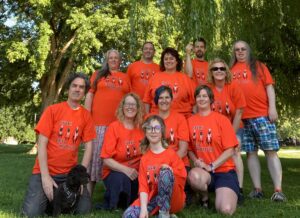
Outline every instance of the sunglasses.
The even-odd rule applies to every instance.
[[[218,70],[222,71],[226,71],[226,68],[224,67],[212,67],[211,70],[214,71],[218,71]]]
[[[157,126],[146,126],[145,129],[147,133],[151,133],[152,132],[156,133],[160,133],[162,128],[161,127],[160,125],[155,125]]]
[[[246,51],[247,49],[243,47],[241,48],[235,48],[236,53],[238,51]]]

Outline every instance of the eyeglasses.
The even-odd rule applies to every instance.
[[[152,132],[156,133],[160,133],[162,128],[161,127],[160,125],[155,125],[157,126],[146,126],[145,129],[147,133],[151,133]]]
[[[137,106],[137,104],[135,103],[124,103],[124,107],[129,108],[136,108]]]
[[[224,71],[227,69],[224,67],[212,67],[211,69],[212,71],[216,71],[221,70],[219,71]]]
[[[243,47],[241,48],[235,48],[235,50],[236,52],[241,51],[246,51],[247,49]]]

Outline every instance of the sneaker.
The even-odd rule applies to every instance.
[[[263,192],[261,191],[257,191],[255,188],[254,190],[250,192],[249,197],[253,199],[255,198],[258,199],[262,199],[263,197]]]
[[[158,214],[157,218],[170,218],[170,215],[168,211],[163,211],[159,210],[159,214]]]
[[[276,192],[272,195],[271,199],[272,201],[277,202],[283,202],[287,201],[287,199],[285,195],[281,192]]]

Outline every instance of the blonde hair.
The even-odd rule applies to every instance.
[[[146,136],[146,127],[150,125],[151,122],[155,120],[158,121],[161,127],[161,134],[162,136],[161,141],[163,149],[168,147],[168,144],[166,140],[165,135],[166,128],[165,124],[163,120],[160,116],[156,115],[151,115],[153,116],[149,116],[144,122],[142,126],[143,130],[145,134],[145,136],[141,142],[140,145],[141,152],[144,154],[149,148],[150,143],[147,137]]]
[[[129,93],[124,96],[119,104],[119,105],[116,111],[116,117],[117,117],[119,121],[123,122],[125,119],[124,111],[123,110],[126,98],[130,96],[133,97],[136,102],[137,110],[137,112],[134,118],[134,125],[139,128],[142,123],[144,114],[143,110],[144,111],[142,102],[139,97],[139,96],[134,93]]]
[[[212,69],[214,64],[219,63],[223,63],[223,64],[226,69],[225,73],[226,71],[225,82],[226,84],[231,83],[232,79],[232,73],[230,71],[228,66],[224,60],[219,58],[216,58],[214,59],[210,62],[209,67],[207,79],[208,83],[215,84],[215,81],[214,81]]]

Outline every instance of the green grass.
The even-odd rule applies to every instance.
[[[300,200],[299,196],[300,192],[300,147],[287,147],[282,149],[279,153],[281,159],[283,170],[283,188],[284,192],[288,198],[288,202],[284,203],[275,203],[269,200],[273,192],[273,186],[267,168],[264,156],[260,156],[262,168],[262,181],[265,197],[263,200],[254,200],[246,199],[243,206],[238,208],[233,217],[285,217],[289,218],[294,217],[300,217]],[[31,149],[31,145],[18,145],[16,146],[0,145],[0,217],[19,217],[20,208],[24,197],[28,182],[29,177],[34,163],[35,157],[26,153]],[[204,210],[195,205],[178,213],[178,217],[188,218],[205,217],[226,217],[218,214],[213,210]],[[83,217],[105,217],[112,218],[121,216],[122,212],[110,212],[94,211],[89,215]],[[93,199],[93,203],[101,201],[104,189],[102,184],[97,184]],[[247,168],[245,164],[245,179],[244,190],[245,194],[249,193],[251,189],[250,179]],[[245,163],[245,155],[242,155]],[[62,217],[73,217],[71,215]]]

